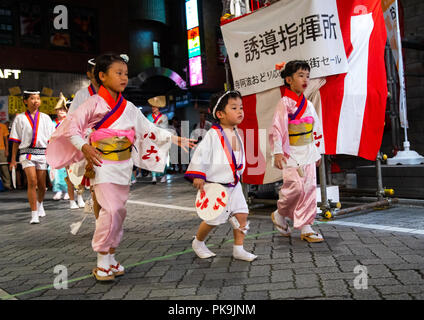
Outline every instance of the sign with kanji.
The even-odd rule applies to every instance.
[[[24,105],[22,96],[9,96],[8,99],[8,110],[9,114],[18,114],[26,111],[26,106]],[[39,108],[39,111],[50,115],[56,114],[55,109],[54,109],[58,101],[59,97],[41,97],[41,104]]]
[[[278,2],[244,17],[221,26],[222,33],[229,58],[234,82],[234,89],[238,90],[244,95],[253,94],[281,86],[283,82],[279,71],[275,69],[275,64],[292,60],[306,60],[311,68],[310,78],[315,78],[348,72],[348,66],[339,21],[336,0],[292,0]]]

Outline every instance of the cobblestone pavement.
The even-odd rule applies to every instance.
[[[301,240],[299,232],[295,231],[291,238],[284,238],[275,231],[269,217],[253,212],[250,217],[250,230],[244,247],[258,255],[258,259],[251,263],[232,259],[232,230],[229,224],[223,225],[212,231],[206,242],[218,256],[203,260],[196,257],[191,248],[191,242],[200,221],[193,209],[195,190],[179,176],[167,176],[171,179],[165,184],[150,185],[145,178],[132,187],[122,242],[116,256],[126,268],[126,274],[109,283],[98,283],[90,274],[96,262],[96,256],[90,248],[95,219],[89,214],[77,235],[70,234],[70,224],[84,218],[83,210],[70,211],[67,201],[52,201],[52,192],[47,192],[44,206],[48,215],[37,225],[29,225],[30,215],[25,192],[0,193],[0,267],[2,274],[0,281],[0,299],[24,299],[62,300],[87,299],[210,300],[329,299],[424,299],[424,208],[398,205],[389,209],[341,218],[333,222],[319,223],[314,227],[323,234],[326,242],[311,245]],[[66,289],[55,289],[54,281],[65,275],[68,279]]]

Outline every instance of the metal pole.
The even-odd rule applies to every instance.
[[[378,200],[382,200],[383,199],[385,194],[384,192],[382,180],[381,163],[382,155],[381,157],[381,153],[379,150],[376,160],[376,165],[377,183],[377,194]]]
[[[321,204],[320,208],[323,213],[330,209],[330,208],[327,197],[327,189],[325,163],[325,155],[321,155],[321,163],[319,167],[320,191],[321,189]]]
[[[398,202],[398,201],[397,197],[392,199],[387,199],[362,205],[357,206],[339,210],[333,215],[337,216],[344,215],[350,213],[364,210],[368,209],[372,209],[372,208],[381,206],[390,205]]]
[[[389,112],[391,121],[391,125],[392,145],[395,150],[399,150],[399,135],[398,131],[399,131],[397,119],[396,106],[396,99],[397,95],[395,82],[393,73],[394,69],[393,59],[390,47],[387,42],[385,52],[385,57],[387,77],[388,88],[389,94],[389,102],[390,110]]]

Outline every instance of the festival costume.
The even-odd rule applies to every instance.
[[[212,123],[209,121],[205,120],[197,123],[196,123],[190,136],[192,139],[197,140],[198,140],[200,136],[202,140],[208,130],[212,127]]]
[[[34,166],[36,170],[47,170],[46,154],[46,148],[51,135],[55,129],[51,119],[48,115],[37,110],[34,116],[34,118],[28,110],[25,112],[17,115],[13,123],[9,140],[19,144],[19,161],[21,164],[23,169]],[[37,202],[37,210],[31,212],[32,218],[30,224],[39,223],[38,217],[44,217],[45,213],[42,202]]]
[[[54,178],[52,182],[52,188],[53,192],[58,193],[62,193],[62,192],[66,193],[68,192],[67,185],[65,178],[67,177],[67,173],[65,168],[60,168],[62,169],[55,169],[54,176]],[[57,128],[61,122],[57,118],[53,120],[53,125]],[[49,174],[52,169],[49,166]],[[58,200],[61,198],[57,199]]]
[[[70,108],[69,106],[68,114],[70,114],[76,111],[79,106],[83,103],[90,97],[96,94],[96,90],[92,83],[87,87],[84,87],[78,90],[75,94],[74,99],[73,98]]]
[[[53,135],[47,150],[47,159],[52,168],[59,168],[83,160],[84,156],[80,150],[85,143],[84,137],[86,130],[93,127],[93,131],[90,135],[90,143],[102,153],[102,163],[101,167],[94,166],[95,177],[90,179],[90,185],[94,185],[94,191],[98,201],[101,206],[92,243],[93,250],[97,252],[107,252],[112,248],[116,248],[121,241],[123,232],[122,225],[126,215],[125,205],[129,195],[129,188],[133,165],[149,170],[162,170],[165,164],[165,157],[171,143],[171,133],[153,125],[131,102],[125,100],[121,94],[115,102],[109,92],[102,86],[97,94],[88,99],[72,114],[67,117]]]
[[[217,183],[221,184],[225,186],[228,194],[228,200],[225,209],[221,215],[214,219],[209,221],[204,221],[211,226],[215,226],[223,224],[229,220],[235,214],[249,214],[248,207],[241,187],[240,178],[243,173],[245,166],[245,157],[244,146],[237,129],[234,130],[240,146],[240,151],[233,151],[231,145],[226,136],[222,127],[215,123],[197,146],[195,150],[192,158],[185,174],[185,178],[191,181],[196,178],[202,179],[206,182]],[[208,258],[216,255],[206,247],[203,241],[200,241],[195,238],[192,244],[193,249],[200,258]],[[256,256],[245,251],[242,246],[234,246],[233,255],[236,258],[249,261],[256,259]],[[249,228],[247,224],[243,232],[246,233]]]
[[[159,112],[159,114],[155,115],[152,113],[147,116],[147,119],[153,123],[157,126],[164,129],[168,129],[168,118],[166,115]],[[158,178],[162,177],[163,180],[164,178],[165,173],[168,168],[168,165],[166,165],[164,171],[162,172],[152,172],[152,175],[153,181],[156,181],[156,178]],[[165,181],[160,181],[163,182]]]
[[[316,163],[321,157],[323,136],[320,121],[312,103],[305,98],[302,93],[299,97],[287,87],[285,87],[284,95],[277,105],[269,133],[269,139],[272,151],[272,155],[279,154],[284,154],[288,163],[283,163],[283,185],[280,190],[279,195],[279,199],[277,202],[278,212],[282,217],[291,219],[293,222],[293,227],[297,229],[313,224],[316,214]],[[273,215],[273,221],[277,227],[285,229],[274,220],[274,218],[279,218],[274,211]]]
[[[23,169],[31,166],[35,166],[37,170],[47,170],[47,166],[45,152],[49,139],[55,128],[50,117],[47,115],[37,110],[33,118],[28,110],[25,113],[18,114],[13,122],[9,140],[13,142],[19,143],[19,161],[21,162]]]

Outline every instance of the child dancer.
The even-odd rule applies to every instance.
[[[148,103],[149,103],[152,109],[152,113],[147,116],[147,119],[159,127],[166,129],[168,128],[168,117],[160,112],[159,108],[162,108],[166,106],[166,96],[157,96],[152,98],[148,99]],[[158,177],[161,177],[160,183],[166,182],[166,175],[167,165],[163,172],[152,172],[152,184],[156,184]]]
[[[69,110],[69,114],[73,113],[77,108],[91,96],[92,96],[97,93],[99,89],[99,85],[96,80],[94,74],[95,62],[95,58],[88,60],[87,65],[87,69],[86,73],[87,77],[90,81],[90,83],[88,87],[84,87],[80,89],[76,92],[70,107]]]
[[[245,167],[245,158],[244,147],[236,126],[243,121],[244,116],[241,96],[238,91],[228,91],[212,97],[211,103],[212,116],[218,120],[206,134],[195,150],[191,161],[185,174],[185,178],[193,181],[193,186],[202,191],[205,182],[219,183],[227,187],[228,201],[224,212],[214,220],[201,222],[191,246],[199,258],[208,258],[216,255],[207,248],[204,241],[211,230],[216,226],[224,223],[228,220],[236,218],[240,226],[236,228],[236,224],[233,225],[234,242],[233,253],[234,258],[252,262],[257,256],[244,250],[243,245],[245,234],[249,228],[247,220],[248,212],[248,207],[243,194],[240,179]]]
[[[79,209],[80,207],[84,207],[85,204],[81,194],[78,194],[78,204],[76,203],[75,198],[74,187],[67,175],[66,168],[63,168],[54,170],[54,178],[52,182],[53,186],[53,190],[55,194],[53,198],[55,200],[60,200],[64,192],[63,200],[70,200],[70,209]],[[57,116],[53,121],[56,129],[67,116],[68,107],[71,103],[61,94],[60,98],[55,108]],[[52,170],[49,166],[49,170]]]
[[[19,160],[26,175],[28,184],[27,187],[28,200],[31,208],[31,217],[30,224],[39,224],[39,217],[45,217],[45,212],[43,206],[43,202],[46,189],[46,174],[47,166],[45,153],[48,141],[55,129],[51,119],[48,115],[38,111],[41,104],[40,95],[40,91],[31,91],[24,91],[23,101],[27,108],[26,112],[17,115],[13,122],[11,132],[9,139],[13,143],[10,170],[16,167],[16,157],[19,149]]]
[[[316,195],[316,166],[319,166],[321,157],[318,147],[322,144],[322,132],[320,122],[312,103],[305,98],[303,94],[309,83],[310,68],[307,62],[295,60],[287,63],[281,74],[285,84],[284,93],[276,108],[269,134],[271,149],[274,159],[274,166],[283,170],[283,185],[279,191],[278,209],[271,214],[271,218],[278,231],[284,236],[291,236],[291,231],[286,218],[293,220],[293,228],[301,230],[301,239],[310,242],[320,242],[324,240],[322,236],[313,230],[311,226],[314,222],[317,210]]]
[[[74,162],[80,161],[84,156],[92,168],[90,183],[93,187],[97,200],[101,207],[92,241],[93,250],[97,253],[97,267],[93,269],[93,275],[100,281],[113,280],[115,276],[124,275],[124,267],[115,260],[115,251],[123,237],[123,224],[126,214],[125,206],[129,195],[129,188],[133,164],[148,169],[157,169],[165,165],[164,159],[157,156],[153,160],[147,155],[138,154],[143,150],[142,143],[147,145],[151,144],[151,150],[155,149],[157,155],[162,155],[170,148],[170,141],[185,148],[187,144],[192,147],[191,140],[177,137],[167,131],[155,126],[147,120],[137,107],[123,98],[122,94],[128,82],[128,70],[126,60],[115,54],[104,54],[96,59],[95,73],[96,81],[101,85],[98,93],[88,99],[72,114],[68,116],[53,135],[47,150],[47,158],[50,165],[54,168],[62,167]],[[90,136],[89,143],[84,139],[87,128],[94,128]]]

